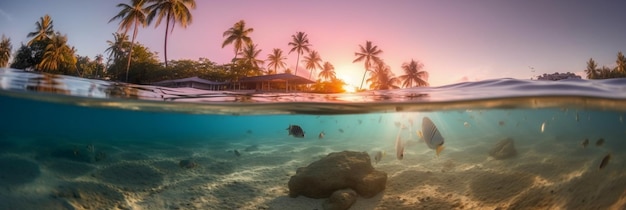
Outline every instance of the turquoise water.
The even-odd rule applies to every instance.
[[[440,87],[325,95],[300,93],[278,93],[220,92],[120,84],[102,81],[0,69],[0,209],[84,209],[320,209],[325,199],[289,198],[287,183],[298,167],[303,167],[331,153],[347,150],[364,151],[372,155],[379,151],[387,153],[380,163],[373,163],[375,168],[388,174],[387,189],[373,198],[358,198],[352,209],[462,209],[501,208],[622,209],[626,207],[626,125],[623,118],[626,113],[626,79],[600,80],[538,81],[501,79],[456,84]],[[431,118],[445,138],[445,149],[438,157],[418,136],[423,116]],[[492,158],[488,152],[502,139],[513,139],[517,155],[504,159]],[[406,147],[403,161],[396,159],[394,146],[398,132]],[[305,138],[289,137],[286,127],[294,124],[303,127]],[[179,164],[181,160],[190,160],[196,164],[189,168]],[[600,169],[601,160],[608,155],[612,158]],[[581,144],[586,138],[590,143],[585,147]]]

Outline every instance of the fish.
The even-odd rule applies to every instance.
[[[404,146],[402,142],[400,134],[402,130],[403,129],[399,129],[395,144],[396,154],[396,156],[398,160],[402,160],[404,156]]]
[[[579,121],[579,114],[580,113],[576,112],[575,119],[578,123]]]
[[[471,126],[468,122],[464,122],[464,126],[467,127],[471,127]]]
[[[319,133],[318,137],[319,139],[323,139],[325,135],[325,134],[323,131]]]
[[[609,162],[611,158],[611,154],[607,154],[602,160],[599,166],[599,168],[600,170],[604,168]]]
[[[343,133],[345,131],[342,129],[338,129],[339,132]]]
[[[602,146],[604,142],[604,138],[601,138],[596,141],[596,146]]]
[[[443,146],[444,142],[444,138],[443,138],[435,124],[428,117],[424,117],[423,119],[422,126],[422,132],[417,134],[422,136],[425,142],[428,146],[430,149],[434,149],[436,152],[437,157],[445,147]]]
[[[93,145],[94,144],[90,144],[86,146],[87,151],[88,151],[92,153],[96,150],[95,149]]]
[[[382,159],[385,155],[385,151],[379,151],[374,155],[374,159],[376,164],[382,160]]]
[[[545,129],[545,123],[544,121],[541,125],[540,129],[541,133],[543,133]]]
[[[305,133],[301,127],[297,125],[289,125],[289,127],[285,130],[288,130],[289,135],[293,136],[297,138],[304,138]]]
[[[581,144],[583,148],[586,148],[587,147],[589,143],[589,139],[587,138],[581,143],[583,144]]]
[[[505,124],[505,122],[503,121],[499,121],[498,124],[500,126],[504,126]]]
[[[237,150],[235,148],[234,153],[237,157],[240,157],[241,155],[241,153]]]

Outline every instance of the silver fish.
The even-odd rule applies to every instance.
[[[325,133],[323,131],[319,133],[318,137],[319,139],[323,139],[325,137]]]
[[[404,146],[401,140],[400,133],[403,130],[401,129],[400,128],[396,139],[395,145],[396,151],[396,156],[398,160],[402,160],[404,155]]]
[[[436,154],[439,155],[444,148],[443,143],[444,145],[444,139],[435,125],[428,117],[424,117],[423,119],[422,126],[422,136],[429,148],[436,150]]]
[[[289,127],[285,130],[288,130],[289,134],[297,138],[304,138],[304,134],[305,134],[303,130],[300,126],[296,125],[289,125]]]
[[[375,153],[374,159],[376,164],[381,161],[384,155],[385,155],[384,151],[379,151]]]

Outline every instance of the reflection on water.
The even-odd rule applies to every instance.
[[[375,169],[387,173],[386,189],[372,198],[359,197],[351,209],[624,209],[626,205],[626,138],[624,80],[542,82],[506,79],[457,84],[441,87],[326,95],[299,93],[257,94],[253,93],[164,88],[122,84],[68,77],[0,70],[0,209],[321,209],[326,199],[290,198],[287,183],[296,171],[329,154],[346,150],[367,152],[372,158],[380,151],[380,160],[372,164]],[[419,136],[423,117],[431,118],[445,139],[445,149],[438,157]],[[298,125],[304,130],[305,138],[293,138],[286,129],[291,125]],[[401,142],[405,149],[403,160],[397,160],[395,142]],[[610,154],[612,159],[600,169],[603,158]]]

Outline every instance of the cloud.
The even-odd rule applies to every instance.
[[[13,20],[12,16],[8,13],[1,9],[0,10],[0,16],[4,17],[5,18],[9,21],[13,21]]]

